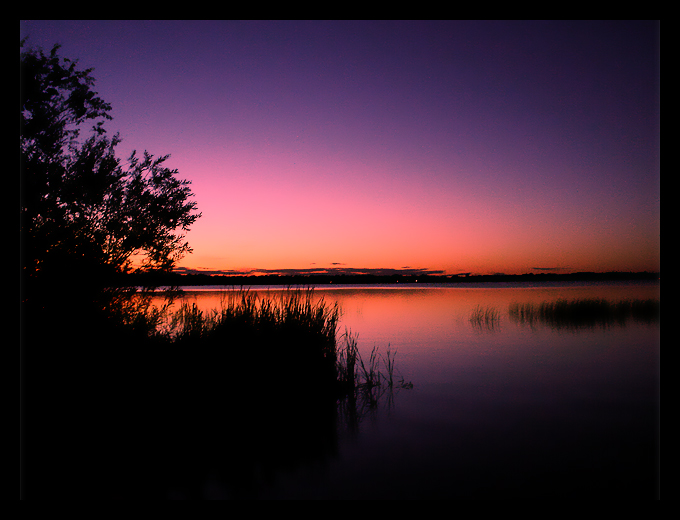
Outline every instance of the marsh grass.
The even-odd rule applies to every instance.
[[[484,307],[478,304],[471,312],[469,316],[469,321],[475,330],[484,330],[491,331],[496,329],[500,324],[500,313],[494,306],[488,306]]]
[[[26,357],[33,367],[34,378],[44,383],[29,395],[39,417],[34,428],[42,443],[38,452],[51,469],[41,479],[58,484],[63,478],[63,467],[71,467],[78,475],[73,484],[91,494],[165,497],[168,489],[203,489],[205,476],[217,475],[228,487],[232,496],[255,497],[264,477],[308,461],[322,461],[336,450],[338,428],[343,417],[356,421],[377,406],[380,396],[400,385],[391,349],[384,357],[376,350],[364,360],[360,354],[355,335],[338,336],[339,306],[316,295],[312,289],[291,289],[263,294],[245,289],[226,291],[218,309],[204,310],[194,303],[171,298],[160,305],[158,295],[139,293],[133,298],[122,298],[114,313],[98,316],[89,304],[77,309],[55,304],[53,308],[62,312],[52,317],[46,310],[38,317],[51,319],[31,328]],[[54,425],[54,410],[59,410],[60,425]]]
[[[512,320],[520,324],[535,327],[540,324],[559,329],[605,327],[616,325],[623,326],[631,321],[650,324],[658,322],[660,317],[660,310],[659,301],[651,299],[646,300],[628,299],[617,301],[613,301],[597,298],[571,300],[561,299],[539,303],[511,303],[509,307],[509,315]]]
[[[413,389],[413,384],[405,380],[403,376],[397,372],[395,366],[396,352],[388,345],[384,356],[377,346],[373,347],[367,359],[361,356],[358,345],[358,335],[346,330],[341,338],[342,342],[338,351],[337,366],[340,412],[344,417],[344,421],[352,429],[364,418],[377,410],[380,399],[386,397],[386,407],[391,407],[395,391],[402,389]]]
[[[160,311],[149,308],[149,320],[159,324],[157,335],[164,337],[168,347],[167,351],[180,361],[175,371],[187,370],[188,358],[199,359],[205,366],[206,378],[215,366],[237,368],[252,375],[263,385],[304,386],[330,389],[340,398],[359,393],[376,397],[383,390],[397,388],[411,388],[412,384],[396,373],[395,363],[396,353],[389,345],[384,355],[375,346],[366,360],[361,356],[357,342],[358,336],[346,330],[344,334],[338,336],[339,306],[316,297],[312,288],[290,288],[284,291],[260,295],[247,289],[227,291],[221,297],[220,308],[207,312],[200,310],[196,304],[184,302],[172,313],[165,307]]]
[[[397,372],[395,367],[396,351],[392,350],[389,344],[383,357],[378,346],[374,346],[371,351],[367,360],[362,359],[358,346],[358,336],[347,329],[341,337],[343,342],[338,350],[337,362],[338,380],[350,388],[369,389],[378,387],[395,388],[413,388],[412,383],[405,381],[402,375]]]

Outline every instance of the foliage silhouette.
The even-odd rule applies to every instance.
[[[155,157],[145,151],[142,157],[133,152],[125,165],[114,153],[121,140],[119,136],[107,137],[103,124],[110,119],[111,106],[102,100],[93,89],[92,69],[78,70],[76,61],[60,58],[56,44],[48,55],[41,50],[24,50],[25,41],[21,41],[21,219],[23,300],[34,298],[45,300],[57,290],[71,284],[78,289],[80,299],[86,298],[97,307],[105,307],[120,299],[120,293],[105,290],[116,276],[133,270],[133,261],[141,263],[136,270],[168,270],[190,250],[184,234],[199,216],[188,181],[176,178],[177,171],[164,166],[168,156]],[[94,123],[89,137],[83,139],[81,131],[86,123]]]
[[[190,249],[184,235],[198,217],[188,181],[177,179],[177,172],[164,166],[168,156],[155,157],[145,151],[140,157],[134,152],[125,164],[115,155],[120,136],[108,137],[104,128],[112,107],[95,93],[91,69],[79,70],[77,62],[58,56],[59,45],[46,54],[41,50],[25,49],[22,40],[20,55],[20,142],[21,312],[22,486],[41,496],[61,496],[65,493],[111,494],[101,483],[89,482],[85,475],[102,475],[119,460],[132,464],[130,448],[136,441],[128,429],[145,411],[137,402],[145,402],[158,339],[152,335],[160,316],[148,310],[148,294],[140,293],[131,283],[116,283],[139,262],[136,271],[168,270]]]

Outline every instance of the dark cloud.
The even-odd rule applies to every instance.
[[[319,267],[303,269],[260,269],[230,270],[196,269],[191,269],[182,267],[178,267],[174,271],[181,274],[200,274],[234,276],[265,275],[279,275],[283,276],[306,275],[368,275],[387,276],[399,274],[404,275],[443,275],[446,273],[442,270],[434,270],[419,268],[363,268],[333,267],[323,268]],[[344,265],[340,263],[332,263],[333,266]]]
[[[251,273],[253,271],[245,270],[219,270],[204,268],[198,268],[194,269],[183,267],[176,267],[173,271],[180,274],[195,274],[218,275],[238,275],[243,276]]]

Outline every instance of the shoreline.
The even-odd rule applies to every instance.
[[[584,272],[564,274],[546,273],[514,275],[470,275],[466,276],[404,275],[399,274],[386,276],[374,275],[285,275],[236,276],[197,274],[187,274],[151,272],[121,275],[110,286],[182,287],[229,286],[266,286],[271,287],[310,286],[321,287],[358,286],[415,287],[440,286],[458,286],[469,287],[494,283],[504,283],[523,285],[535,283],[555,282],[559,283],[570,282],[624,282],[639,281],[660,283],[660,272],[616,272],[600,273]]]

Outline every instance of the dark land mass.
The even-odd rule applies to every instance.
[[[420,274],[416,275],[406,274],[377,275],[369,274],[343,274],[267,275],[247,276],[167,273],[156,272],[156,273],[133,274],[123,275],[114,281],[113,285],[156,286],[203,286],[207,285],[250,286],[266,286],[279,285],[284,286],[340,284],[409,284],[413,283],[454,284],[489,283],[509,282],[514,283],[557,282],[587,281],[591,282],[630,281],[660,281],[660,272],[608,272],[604,273],[580,272],[564,274],[552,273],[530,273],[518,275],[495,274],[491,275],[434,275]]]

